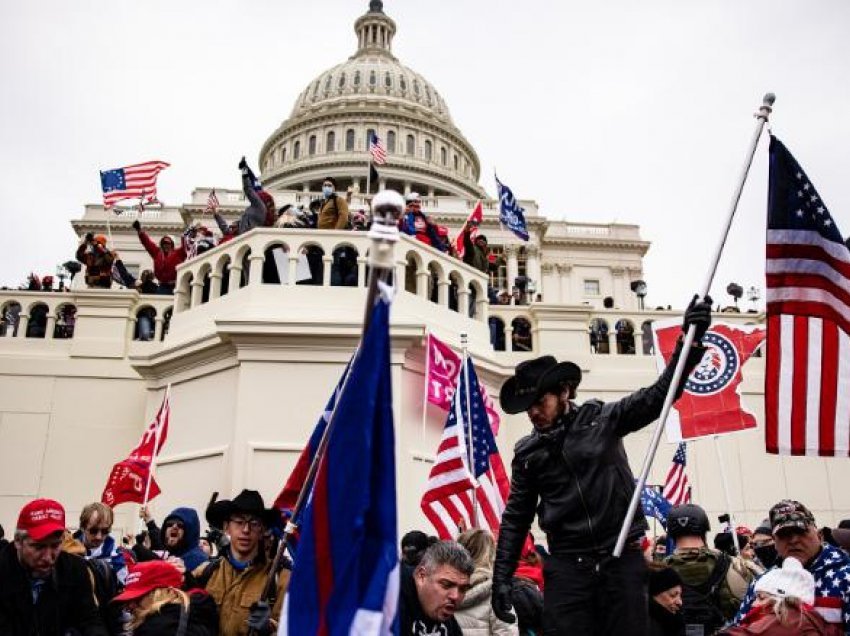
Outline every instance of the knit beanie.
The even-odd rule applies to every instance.
[[[755,592],[764,592],[780,598],[791,597],[799,598],[803,603],[810,605],[814,604],[815,584],[813,575],[804,569],[800,561],[793,557],[786,557],[781,566],[770,570],[757,580],[755,586]]]
[[[660,593],[664,592],[682,584],[682,580],[676,570],[668,567],[650,571],[648,587],[649,596],[653,597]]]

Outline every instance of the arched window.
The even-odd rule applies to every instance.
[[[617,351],[619,354],[630,355],[634,355],[635,351],[634,326],[632,322],[626,319],[620,319],[615,324]]]
[[[335,131],[331,131],[327,133],[326,142],[326,152],[330,153],[335,151]]]
[[[56,339],[71,339],[73,335],[76,319],[76,306],[69,304],[64,304],[59,307],[57,311],[53,337]]]
[[[445,147],[441,147],[440,152],[441,165],[446,166],[447,164],[447,156],[448,158],[447,150]]]
[[[376,71],[372,70],[370,73],[369,80],[369,84],[372,88],[373,87],[377,85],[377,76]]]
[[[325,85],[324,90],[326,94],[330,91],[332,84],[332,75],[328,75],[325,82]]]
[[[388,71],[385,75],[385,85],[388,90],[392,87],[392,77],[391,75]]]
[[[405,75],[399,75],[399,85],[402,92],[406,92],[407,87],[406,80],[404,76]]]
[[[47,320],[49,312],[48,306],[43,303],[36,303],[30,310],[26,333],[26,338],[45,338],[46,334]]]
[[[318,80],[317,80],[313,88],[313,97],[314,101],[317,98],[320,86],[320,84]]]
[[[428,87],[426,85],[425,90],[425,96],[427,105],[431,107],[432,103],[431,93]]]
[[[317,140],[316,135],[310,135],[308,142],[308,153],[311,157],[316,154],[317,144]]]
[[[412,156],[415,154],[415,139],[413,135],[407,135],[406,142],[406,154]]]
[[[369,148],[370,141],[375,131],[374,129],[369,128],[368,130],[367,128],[365,139],[364,148]]]
[[[513,330],[512,335],[512,351],[518,351],[528,352],[532,351],[532,340],[531,325],[529,321],[522,317],[516,317],[511,324]]]
[[[453,157],[454,170],[457,171],[459,168],[459,160],[457,155],[455,154]]]
[[[296,141],[294,144],[293,153],[293,159],[296,160],[300,158],[300,141]]]
[[[339,88],[343,88],[345,85],[346,80],[346,76],[344,72],[339,76],[338,85]]]
[[[357,70],[354,75],[353,85],[356,87],[359,87],[361,82],[361,75],[359,70]]]
[[[287,158],[287,149],[284,145],[281,149],[281,163],[285,163]]]
[[[355,144],[355,132],[353,129],[349,129],[346,131],[345,150],[348,151],[353,151]]]
[[[388,153],[393,154],[396,152],[396,135],[395,131],[387,131],[387,149]]]
[[[413,82],[413,91],[415,96],[419,98],[420,92],[420,88],[418,80],[414,79]]]
[[[430,140],[426,140],[424,145],[425,159],[431,161],[432,159],[433,145]]]
[[[609,330],[608,323],[603,319],[599,318],[595,318],[590,322],[589,329],[589,334],[591,353],[607,354],[610,352],[609,345]]]

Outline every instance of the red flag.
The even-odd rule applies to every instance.
[[[429,402],[446,411],[450,410],[454,391],[458,381],[458,374],[462,365],[461,359],[448,345],[432,335],[428,333],[427,348],[427,398]],[[500,425],[500,416],[492,399],[483,385],[479,385],[486,412],[494,435],[498,433]]]
[[[466,230],[467,226],[472,225],[471,238],[474,239],[478,232],[477,228],[483,219],[483,208],[481,200],[478,200],[473,210],[461,228],[460,232],[455,240],[455,245],[458,258],[463,258],[465,250],[463,237]]]
[[[146,429],[139,443],[130,453],[128,458],[114,465],[102,495],[102,502],[111,507],[126,502],[145,503],[145,490],[150,479],[150,485],[147,500],[155,498],[161,491],[151,473],[153,461],[166,441],[170,414],[170,387],[166,392],[156,416]]]
[[[703,359],[688,378],[683,395],[671,409],[666,425],[668,441],[678,441],[754,428],[756,424],[755,416],[743,408],[738,391],[742,378],[742,367],[764,340],[766,333],[763,326],[746,326],[715,323],[702,339],[707,351]],[[653,322],[656,361],[659,372],[665,367],[675,347],[681,328],[678,322]]]

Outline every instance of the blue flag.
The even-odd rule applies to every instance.
[[[397,528],[394,439],[389,348],[389,304],[383,299],[377,302],[359,351],[349,369],[349,377],[336,405],[333,427],[324,458],[316,475],[311,497],[302,515],[301,538],[295,554],[294,566],[281,618],[280,635],[325,634],[332,636],[354,633],[389,635],[394,633],[399,591],[399,562],[397,552]]]
[[[495,178],[497,185],[498,195],[500,202],[500,223],[505,226],[518,237],[525,241],[529,241],[529,236],[524,215],[525,209],[520,207],[511,189],[500,182],[497,176]]]
[[[666,530],[666,523],[667,515],[672,505],[661,493],[658,488],[650,486],[645,486],[641,495],[641,504],[645,515],[656,518],[660,523],[662,527]]]

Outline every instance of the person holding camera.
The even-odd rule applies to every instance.
[[[115,258],[114,253],[107,248],[107,238],[103,235],[95,235],[89,231],[76,251],[76,258],[85,268],[84,276],[87,287],[111,289],[112,281],[112,268]]]

